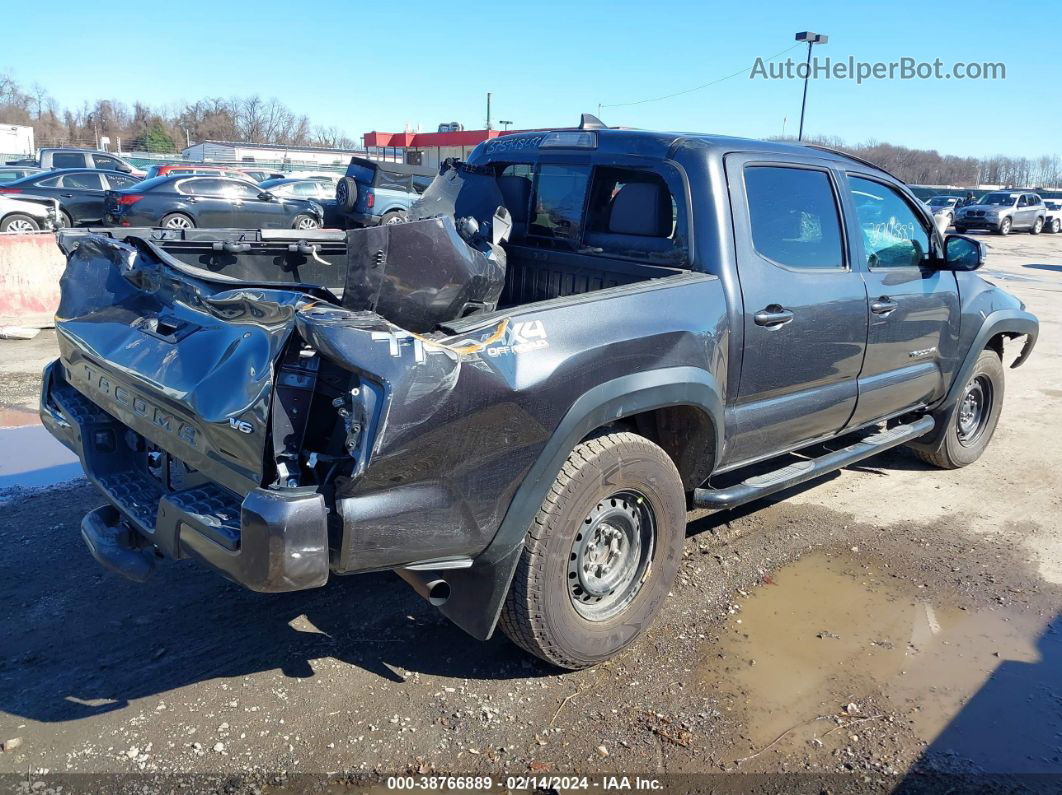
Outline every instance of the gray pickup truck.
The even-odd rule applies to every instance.
[[[251,589],[274,592],[319,587],[332,575],[393,569],[455,623],[479,639],[501,627],[521,648],[572,670],[604,661],[635,640],[662,606],[679,565],[689,507],[728,510],[902,444],[941,468],[961,467],[978,459],[995,430],[1004,399],[1004,340],[1026,338],[1013,367],[1029,358],[1039,325],[1020,301],[974,274],[985,258],[981,243],[939,233],[928,211],[901,182],[864,161],[810,146],[703,135],[609,129],[587,116],[578,128],[508,135],[480,144],[466,163],[448,162],[403,223],[349,231],[63,230],[58,238],[68,258],[56,324],[61,357],[45,370],[40,414],[51,433],[76,452],[108,503],[85,516],[81,534],[100,563],[135,580],[147,577],[160,559],[194,558]]]
[[[63,169],[88,169],[111,170],[129,174],[143,178],[147,173],[143,170],[139,169],[118,155],[98,150],[75,148],[41,148],[34,159],[8,161],[8,165],[21,165],[34,166],[44,170]]]

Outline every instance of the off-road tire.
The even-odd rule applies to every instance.
[[[670,456],[649,440],[626,431],[595,436],[578,445],[569,455],[530,526],[516,572],[500,617],[500,625],[508,637],[519,647],[561,668],[576,670],[605,661],[633,642],[647,628],[667,597],[680,563],[686,523],[685,496],[680,476]],[[569,565],[577,538],[594,510],[611,495],[626,489],[641,494],[654,519],[655,535],[651,557],[630,602],[605,620],[588,620],[576,609],[569,588]]]
[[[919,458],[935,466],[945,469],[961,468],[974,462],[979,458],[990,441],[997,426],[1003,403],[1005,379],[1001,357],[995,350],[985,349],[980,353],[973,371],[955,405],[937,420],[945,424],[943,433],[937,446],[931,450],[915,445],[911,449]],[[986,379],[991,385],[991,400],[984,424],[973,443],[965,444],[960,440],[959,427],[959,417],[967,387],[979,378]]]

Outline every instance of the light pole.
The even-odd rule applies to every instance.
[[[499,120],[499,124],[504,125],[504,130],[508,130],[510,125],[513,123],[511,120]]]
[[[802,140],[808,83],[810,75],[810,63],[813,44],[825,44],[828,40],[828,36],[824,34],[819,34],[809,31],[796,33],[795,40],[807,42],[808,46],[808,51],[800,120],[798,136],[798,141]]]

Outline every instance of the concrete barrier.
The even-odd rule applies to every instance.
[[[60,293],[59,282],[67,261],[58,247],[53,233],[38,233],[20,234],[0,233],[0,326],[18,326],[38,328],[47,328],[53,325],[53,317],[58,307]]]

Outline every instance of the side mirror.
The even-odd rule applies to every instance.
[[[972,271],[978,269],[984,264],[986,257],[986,247],[982,242],[962,235],[948,235],[945,239],[945,249],[944,266],[946,270],[961,271]]]
[[[116,166],[116,170],[124,173],[131,174],[133,170],[131,166],[121,163]]]
[[[272,201],[274,198],[274,194],[268,191],[264,191],[259,193],[258,198],[264,201]]]

